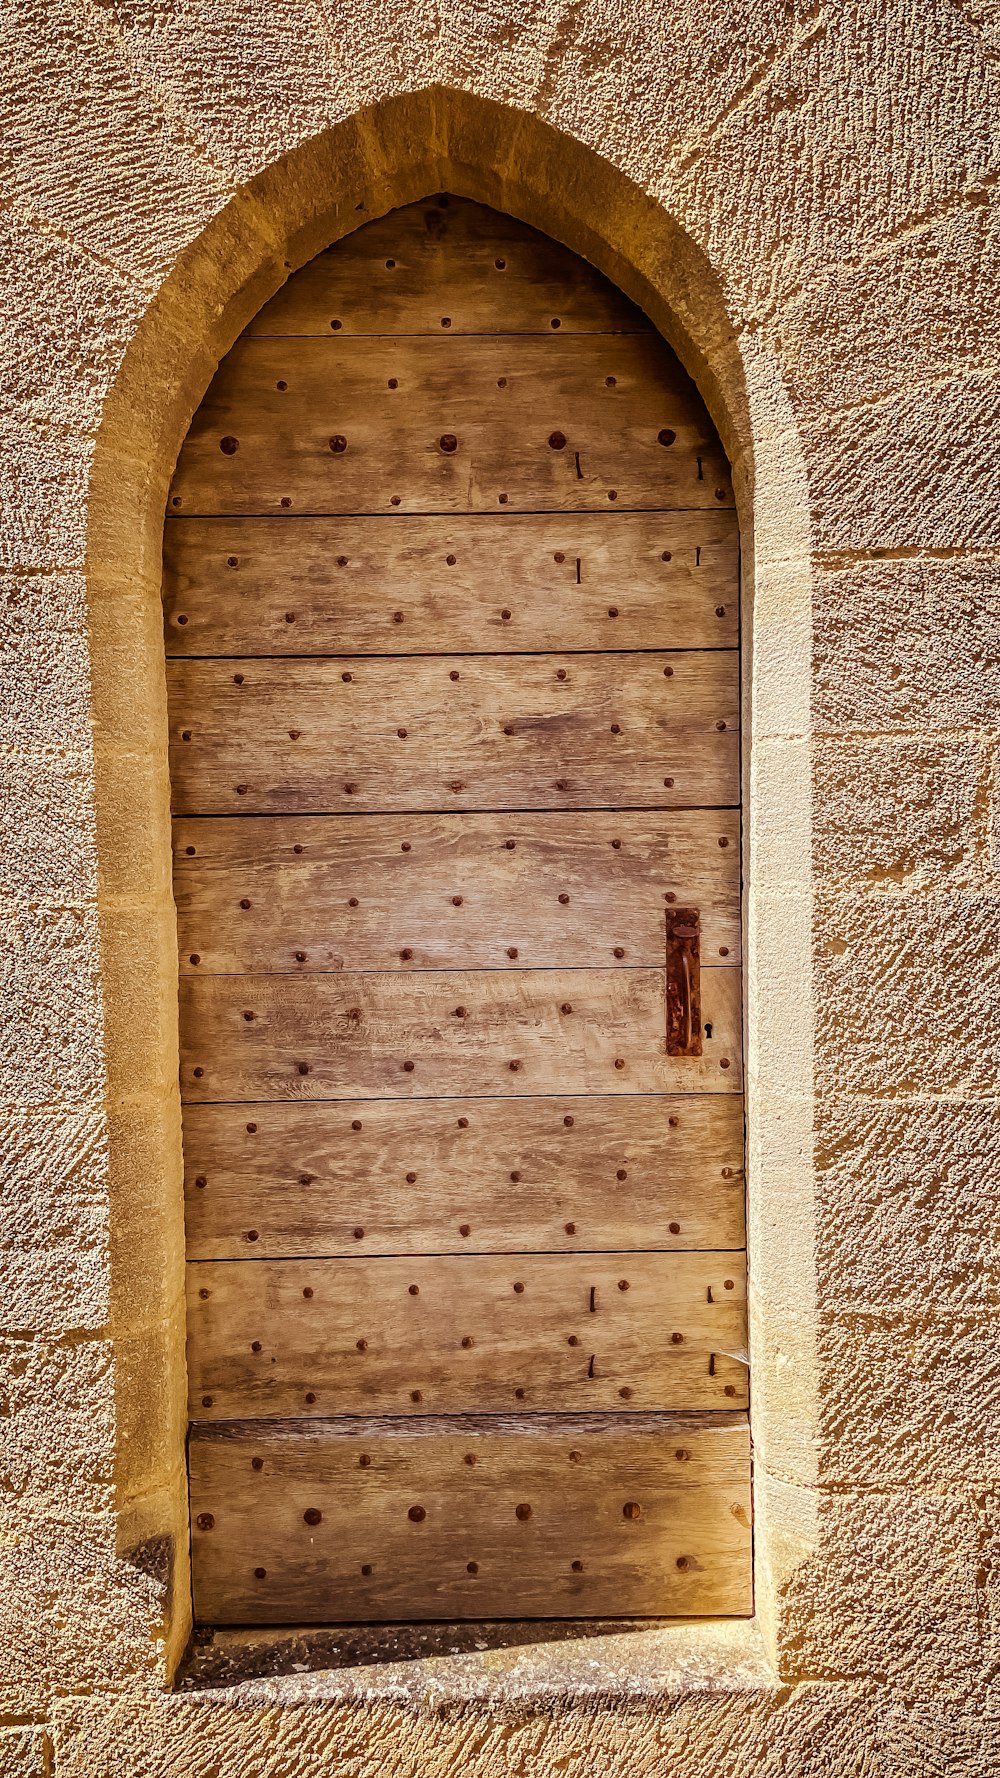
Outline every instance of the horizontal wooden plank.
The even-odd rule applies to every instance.
[[[250,322],[247,333],[262,335],[418,333],[625,331],[649,330],[651,323],[615,286],[576,254],[520,221],[472,201],[446,195],[403,207],[362,226],[305,264]]]
[[[182,973],[501,967],[663,966],[666,910],[672,904],[700,908],[704,957],[740,959],[740,835],[738,810],[659,813],[563,812],[553,814],[182,818],[173,823],[174,885]]]
[[[361,1101],[250,1105],[188,1105],[184,1112],[184,1167],[188,1258],[201,1260],[326,1255],[544,1251],[733,1249],[745,1245],[742,1101],[734,1095],[668,1097]]]
[[[720,1409],[747,1405],[745,1256],[731,1253],[525,1254],[189,1262],[187,1267],[189,1400],[192,1419],[373,1413],[422,1414],[440,1413]]]
[[[394,517],[167,518],[164,545],[165,632],[167,655],[477,652],[541,650],[734,647],[738,630],[738,530],[733,510],[662,513],[605,513],[437,517],[398,514]]]
[[[189,1445],[195,1609],[200,1622],[319,1623],[405,1619],[502,1619],[531,1617],[747,1615],[752,1611],[749,1430],[743,1415],[710,1416],[623,1415],[603,1422],[598,1418],[326,1423],[269,1422],[193,1428]]]
[[[666,1056],[664,971],[613,968],[506,972],[498,971],[182,977],[180,985],[181,1084],[186,1101],[349,1098],[420,1098],[457,1095],[655,1094],[741,1091],[740,971],[723,966],[702,972],[702,1001],[706,1040],[701,1058]]]
[[[340,332],[327,339],[240,338],[224,359],[192,423],[178,460],[168,510],[199,513],[352,513],[577,510],[733,506],[729,466],[701,398],[671,349],[655,333],[538,337],[346,338]]]
[[[392,659],[177,661],[167,664],[170,711],[170,759],[175,814],[386,810],[732,805],[739,802],[738,669],[735,650],[675,654],[527,655]]]

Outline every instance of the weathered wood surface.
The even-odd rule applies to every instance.
[[[188,1258],[231,1259],[321,1255],[547,1251],[736,1249],[745,1245],[742,1099],[736,1096],[375,1101],[187,1105],[183,1114]]]
[[[613,511],[606,513],[433,517],[398,514],[394,517],[169,518],[165,528],[165,630],[167,655],[415,653],[734,647],[738,639],[737,522],[733,510],[656,513]]]
[[[174,882],[181,970],[185,973],[500,967],[510,969],[584,965],[663,966],[665,919],[673,906],[698,906],[706,961],[740,960],[740,839],[738,810],[661,813],[598,812],[484,815],[187,818],[174,822]]]
[[[169,511],[189,513],[354,513],[576,510],[734,506],[729,467],[703,403],[674,354],[656,334],[561,336],[344,338],[241,338],[224,359],[190,427],[172,482]]]
[[[189,1446],[195,1610],[202,1622],[284,1623],[467,1618],[747,1615],[752,1611],[749,1431],[742,1415],[680,1416],[626,1414],[606,1420],[588,1417],[315,1423],[293,1421],[193,1427]]]
[[[188,1266],[188,1374],[191,1417],[216,1420],[259,1416],[576,1411],[721,1409],[747,1406],[745,1256],[734,1251],[701,1253],[619,1253],[470,1255],[191,1262]]]
[[[702,1001],[705,1041],[701,1058],[666,1056],[664,970],[610,968],[566,970],[380,972],[341,974],[182,977],[180,986],[181,1086],[187,1101],[513,1095],[713,1093],[741,1091],[740,971],[725,965],[702,973]]]
[[[671,654],[525,655],[392,659],[173,661],[166,666],[170,701],[170,760],[175,813],[275,813],[380,810],[737,805],[739,798],[738,689],[736,658],[726,650]]]
[[[448,195],[409,205],[368,223],[303,266],[248,324],[249,335],[367,334],[554,333],[651,330],[649,320],[610,281],[574,253],[525,224],[478,203]]]

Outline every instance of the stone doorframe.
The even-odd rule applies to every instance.
[[[695,379],[730,458],[742,532],[744,641],[746,1026],[752,1419],[755,1448],[755,1582],[758,1625],[775,1668],[782,1672],[782,1599],[795,1568],[816,1549],[815,1434],[818,1426],[814,1212],[810,749],[811,595],[808,500],[800,445],[779,371],[752,334],[735,337],[719,271],[658,203],[606,160],[532,116],[455,89],[435,88],[387,100],[310,140],[254,178],[181,256],[144,317],[103,411],[91,481],[87,569],[91,640],[112,1247],[112,1328],[116,1354],[118,1551],[159,1580],[160,1617],[150,1623],[169,1680],[191,1632],[185,1461],[184,1244],[177,1058],[177,970],[171,863],[164,656],[160,609],[162,527],[169,480],[189,423],[223,354],[288,274],[365,221],[441,190],[485,202],[533,225],[588,259],[644,309]]]

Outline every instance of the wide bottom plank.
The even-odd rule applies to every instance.
[[[263,1422],[195,1426],[189,1446],[195,1609],[200,1622],[279,1624],[532,1617],[748,1615],[752,1611],[749,1430],[745,1415],[626,1415],[603,1421],[599,1417],[337,1422]]]

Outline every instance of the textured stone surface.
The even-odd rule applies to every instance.
[[[303,1778],[316,1774],[678,1773],[678,1778],[984,1778],[1000,1764],[996,1703],[997,1239],[1000,491],[998,478],[1000,33],[983,0],[734,0],[565,0],[374,0],[10,0],[0,21],[0,422],[4,443],[0,600],[2,1322],[6,1433],[0,1496],[3,1635],[0,1772],[94,1778]],[[156,604],[163,499],[177,448],[219,357],[290,269],[367,217],[444,186],[510,209],[593,259],[646,307],[699,381],[730,451],[743,519],[748,719],[748,1146],[759,1628],[684,1628],[270,1678],[162,1696],[188,1636],[183,1429],[182,1233],[163,679]]]

